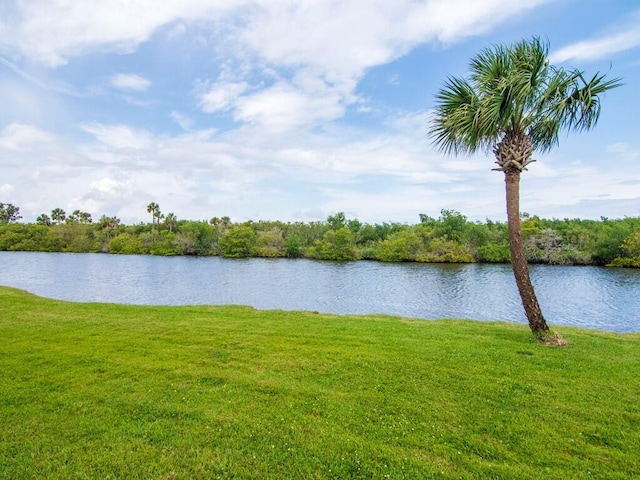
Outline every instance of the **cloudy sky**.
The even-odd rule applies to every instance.
[[[552,62],[624,78],[625,86],[605,94],[600,122],[593,132],[563,136],[559,148],[538,158],[522,179],[522,210],[545,218],[640,216],[640,4],[634,0],[226,0],[3,0],[0,4],[0,202],[17,204],[26,222],[57,207],[119,217],[126,223],[149,221],[146,204],[157,201],[163,213],[173,212],[181,219],[203,220],[226,215],[236,221],[251,220],[313,221],[341,211],[364,222],[417,222],[419,212],[437,217],[441,209],[456,209],[473,220],[505,219],[503,174],[491,171],[493,159],[488,156],[444,157],[432,146],[426,133],[434,96],[449,74],[465,75],[469,58],[483,47],[538,36],[550,41]]]

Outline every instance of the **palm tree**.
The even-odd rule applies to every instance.
[[[67,224],[78,224],[80,219],[80,210],[77,209],[67,216],[66,221]]]
[[[48,215],[47,216],[44,212],[37,217],[36,222],[37,224],[41,225],[50,226],[51,224],[51,220]]]
[[[147,212],[152,214],[152,225],[155,225],[156,219],[157,218],[159,218],[160,212],[158,203],[152,202],[147,206]]]
[[[99,219],[100,229],[116,228],[120,223],[120,219],[114,216],[115,217],[107,217],[107,216],[103,214],[101,218]]]
[[[484,49],[470,61],[470,78],[450,77],[436,96],[436,106],[429,133],[440,150],[450,154],[469,154],[481,150],[492,151],[496,158],[497,170],[504,172],[506,187],[506,203],[511,261],[516,281],[530,328],[537,338],[547,339],[549,328],[543,316],[531,282],[524,250],[519,210],[519,185],[521,172],[534,161],[532,155],[534,150],[545,152],[558,145],[560,131],[587,131],[597,124],[601,108],[599,95],[621,85],[620,79],[605,81],[605,76],[598,73],[587,81],[582,71],[574,69],[568,70],[548,64],[548,44],[537,38],[521,41],[508,47],[500,46]]]
[[[66,217],[66,212],[62,209],[58,207],[58,208],[53,209],[51,212],[51,219],[57,223],[58,224],[60,224],[64,222]]]
[[[80,223],[85,224],[91,224],[92,222],[92,215],[88,212],[80,212],[79,215],[79,219]]]
[[[168,228],[171,233],[173,231],[171,230],[177,226],[177,218],[174,213],[170,212],[172,213],[168,213],[165,219],[165,224]]]

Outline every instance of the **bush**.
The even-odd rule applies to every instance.
[[[508,244],[501,243],[499,244],[490,244],[479,247],[476,250],[476,257],[479,262],[494,263],[506,263],[510,262],[510,250]]]
[[[629,267],[640,268],[640,232],[634,232],[626,238],[622,245],[622,250],[625,255],[614,259],[609,265],[615,267]]]
[[[322,260],[345,261],[359,260],[359,252],[355,244],[354,233],[346,226],[335,230],[330,230],[325,233],[321,241],[317,241],[313,248],[310,249],[310,256]]]
[[[250,226],[246,225],[231,226],[220,238],[219,243],[220,252],[223,257],[232,258],[239,258],[248,257],[252,255],[257,239],[257,235]]]
[[[415,261],[422,247],[422,243],[417,234],[410,230],[404,230],[393,234],[387,239],[380,243],[376,252],[376,259],[385,262]]]
[[[284,239],[282,230],[278,227],[274,227],[264,231],[258,232],[254,249],[254,254],[259,257],[284,257],[286,249],[286,244]]]
[[[418,262],[443,263],[473,263],[474,259],[468,246],[460,244],[445,237],[441,237],[430,240],[427,252],[419,254],[417,258]]]
[[[109,253],[118,254],[142,254],[149,253],[148,249],[145,248],[139,237],[126,233],[122,233],[111,240],[109,244]]]

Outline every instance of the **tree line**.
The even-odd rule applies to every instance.
[[[179,220],[173,212],[163,216],[154,202],[147,211],[152,214],[152,222],[125,226],[118,218],[104,215],[94,222],[90,214],[77,210],[68,215],[60,208],[53,209],[51,216],[41,214],[35,223],[19,223],[19,208],[0,203],[0,251],[93,252],[128,254],[219,256],[230,258],[255,257],[284,257],[339,261],[372,260],[387,262],[509,263],[510,255],[507,224],[493,221],[473,222],[456,210],[443,210],[437,219],[421,213],[417,224],[385,222],[380,224],[370,224],[347,218],[343,212],[328,216],[325,221],[303,222],[260,221],[232,222],[229,217],[214,217],[207,221]],[[623,267],[640,267],[640,217],[592,220],[572,219],[545,219],[523,213],[521,219],[526,257],[529,263],[569,265],[605,265]],[[8,209],[13,214],[10,218],[5,214]]]

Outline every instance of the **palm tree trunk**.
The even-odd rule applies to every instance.
[[[506,197],[509,242],[511,255],[511,262],[516,282],[531,331],[535,334],[550,331],[543,316],[532,284],[530,279],[529,272],[524,250],[524,245],[520,220],[519,203],[520,170],[510,168],[505,171]]]

